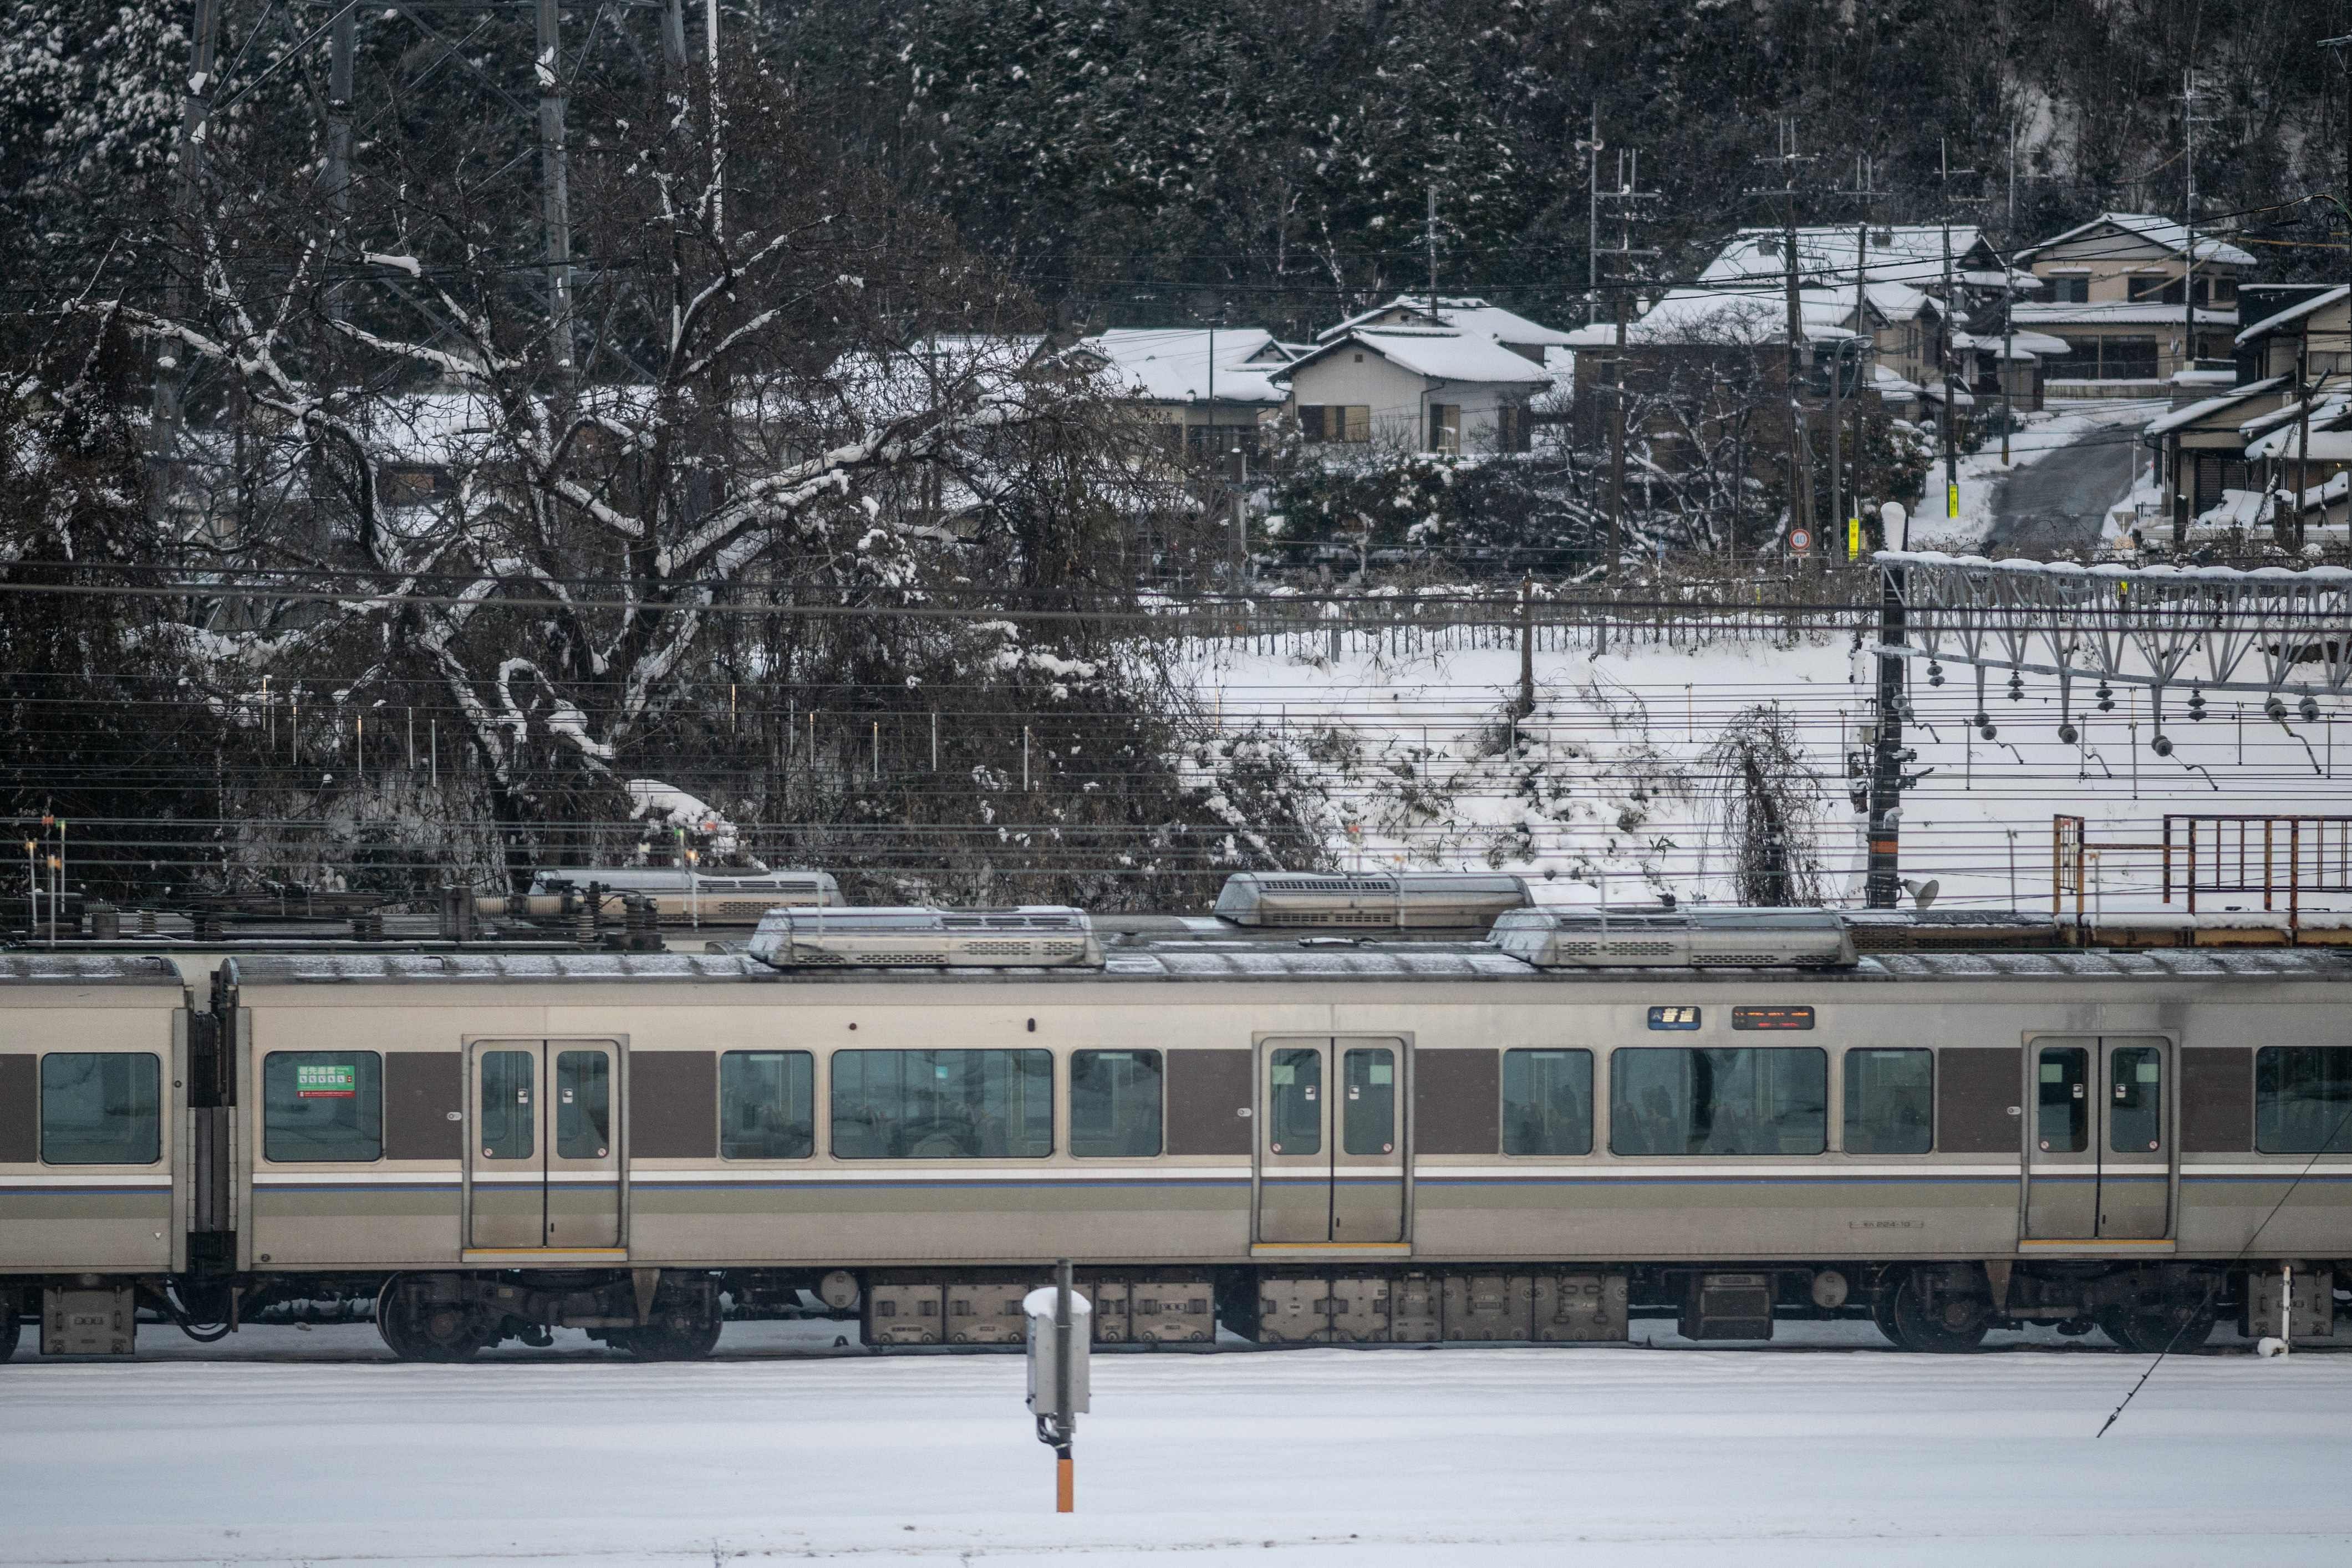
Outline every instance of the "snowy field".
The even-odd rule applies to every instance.
[[[1276,737],[1326,800],[1325,841],[1342,867],[1503,868],[1555,879],[1544,890],[1554,902],[1591,901],[1605,879],[1612,901],[1643,901],[1663,889],[1685,899],[1729,900],[1729,848],[1712,824],[1709,796],[1722,774],[1706,754],[1735,714],[1766,704],[1783,713],[1819,785],[1820,818],[1812,840],[1829,900],[1859,903],[1864,855],[1860,816],[1848,805],[1845,763],[1872,710],[1874,669],[1842,637],[1782,647],[1757,639],[1694,648],[1612,643],[1607,654],[1543,650],[1536,658],[1537,713],[1512,731],[1506,718],[1520,669],[1510,647],[1402,657],[1351,639],[1340,657],[1224,649],[1189,667],[1202,707],[1231,736]],[[2086,909],[2161,910],[2158,840],[2167,813],[2344,813],[2352,800],[2352,723],[2339,760],[2332,703],[2315,723],[2266,721],[2258,698],[2217,692],[2200,721],[2188,717],[2186,690],[2168,693],[2163,726],[2175,752],[2157,757],[2147,692],[2124,686],[2102,713],[2095,682],[2074,681],[2065,713],[2081,730],[2077,744],[2060,742],[2061,700],[2055,679],[2026,675],[2013,700],[2000,672],[1988,672],[1980,697],[1998,733],[1988,742],[1970,722],[1980,700],[1973,669],[1948,665],[1940,687],[1915,662],[1911,701],[1921,721],[1906,730],[1921,784],[1904,798],[1903,875],[1939,882],[1942,907],[2050,909],[2053,814],[2084,816],[2091,842],[2147,847],[2104,851],[2092,868]],[[2209,898],[2200,909],[2261,909],[2258,895]],[[2306,910],[2347,900],[2305,897]]]
[[[2112,1433],[2093,1436],[2147,1363],[2082,1342],[1952,1359],[1885,1352],[1868,1330],[1831,1325],[1770,1349],[1409,1349],[1100,1356],[1078,1447],[1078,1513],[1053,1515],[1051,1458],[1030,1432],[1017,1355],[793,1355],[821,1325],[731,1328],[716,1363],[647,1366],[557,1348],[446,1368],[390,1363],[365,1328],[256,1331],[209,1352],[149,1334],[139,1364],[16,1363],[0,1369],[7,1456],[0,1469],[0,1563],[517,1563],[549,1568],[777,1562],[894,1565],[1224,1564],[1780,1565],[2343,1563],[2352,1552],[2352,1493],[2343,1483],[2352,1356],[2303,1352],[2284,1362],[2220,1353],[2168,1360]]]

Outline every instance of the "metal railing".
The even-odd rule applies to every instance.
[[[2164,901],[2169,904],[2179,890],[2191,915],[2198,913],[2200,894],[2261,894],[2264,911],[2273,912],[2284,895],[2290,931],[2299,929],[2304,893],[2352,894],[2352,816],[2168,814],[2163,819]],[[2174,877],[2176,845],[2184,862],[2178,884]]]

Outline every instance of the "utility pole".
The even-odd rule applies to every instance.
[[[535,0],[536,46],[535,72],[539,89],[538,121],[550,334],[558,378],[568,388],[575,366],[572,316],[572,278],[568,205],[568,156],[566,147],[566,104],[562,67],[559,0]]]
[[[1587,154],[1589,179],[1588,251],[1588,326],[1596,322],[1599,307],[1599,224],[1601,195],[1598,177],[1598,156],[1603,146],[1598,129],[1598,103],[1591,108],[1591,126],[1589,137],[1579,141],[1576,148]]]
[[[1437,186],[1433,183],[1427,188],[1427,216],[1425,237],[1427,261],[1429,309],[1433,326],[1443,326],[1438,292],[1437,232]]]
[[[1790,447],[1789,527],[1810,527],[1813,521],[1810,447],[1802,403],[1804,365],[1808,344],[1803,324],[1800,279],[1801,265],[1798,246],[1796,172],[1798,164],[1812,160],[1797,153],[1797,121],[1791,116],[1781,119],[1777,153],[1756,161],[1780,166],[1782,186],[1750,189],[1748,195],[1783,200],[1783,277],[1787,344],[1785,370]]]
[[[1632,267],[1621,264],[1619,284],[1613,301],[1615,344],[1611,368],[1611,467],[1608,544],[1604,571],[1612,573],[1623,551],[1623,500],[1625,464],[1627,391],[1625,378],[1628,321],[1626,284],[1631,282]],[[1619,151],[1617,189],[1595,196],[1619,204],[1620,244],[1606,253],[1629,265],[1636,258],[1654,258],[1658,251],[1631,246],[1631,226],[1636,221],[1632,204],[1659,199],[1660,192],[1637,190],[1639,152]]]
[[[340,230],[335,242],[339,250],[348,246],[351,212],[351,147],[354,58],[356,44],[357,0],[347,0],[331,19],[329,88],[327,104],[327,130],[324,179],[325,193]],[[326,304],[330,320],[340,321],[344,318],[345,304],[341,289],[330,289]]]
[[[1900,796],[1909,780],[1902,771],[1910,755],[1901,744],[1906,659],[1893,650],[1902,647],[1906,634],[1903,567],[1881,563],[1882,584],[1872,759],[1867,795],[1865,906],[1872,909],[1896,909],[1900,896],[1899,868]]]
[[[1850,490],[1843,490],[1839,409],[1843,377],[1833,377],[1831,435],[1832,523],[1854,539],[1863,530],[1861,485],[1864,458],[1864,400],[1860,380],[1861,370],[1870,363],[1874,349],[1874,336],[1869,324],[1870,306],[1867,294],[1869,207],[1886,195],[1874,189],[1869,158],[1857,156],[1855,187],[1841,194],[1857,202],[1863,210],[1855,232],[1854,293],[1854,331],[1859,336],[1853,415],[1853,481]]]
[[[216,85],[221,0],[194,0],[192,67],[184,96],[183,121],[176,151],[179,163],[171,243],[178,252],[166,259],[164,311],[173,321],[185,319],[192,272],[201,266],[195,222],[205,170],[214,93]],[[152,469],[150,505],[155,517],[163,517],[176,484],[185,373],[177,352],[161,344],[155,350],[152,402],[151,459]]]
[[[1954,170],[1949,166],[1948,140],[1939,137],[1939,176],[1942,193],[1941,237],[1942,253],[1942,287],[1939,368],[1945,391],[1940,423],[1946,481],[1945,513],[1948,520],[1958,517],[1957,441],[1958,364],[1955,342],[1958,300],[1952,267],[1950,211],[1955,203],[1948,186],[1954,177],[1976,174],[1974,168]]]

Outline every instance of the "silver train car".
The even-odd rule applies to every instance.
[[[834,909],[775,916],[753,950],[696,954],[236,956],[196,999],[162,960],[0,958],[0,1350],[32,1321],[57,1353],[127,1353],[142,1318],[206,1337],[304,1303],[372,1299],[383,1337],[403,1357],[448,1361],[570,1325],[645,1358],[707,1354],[727,1319],[822,1313],[856,1321],[875,1345],[1017,1343],[1020,1298],[1059,1258],[1076,1258],[1106,1342],[1206,1343],[1222,1327],[1264,1342],[1622,1341],[1632,1317],[1666,1315],[1695,1339],[1758,1340],[1790,1318],[1867,1317],[1908,1348],[1966,1351],[1996,1327],[2040,1321],[2143,1347],[2200,1343],[2224,1315],[2253,1332],[2329,1333],[2339,1261],[2352,1252],[2352,954],[2289,950],[1855,954],[1821,922],[1506,914],[1486,941],[1429,941],[1097,932],[1066,910],[875,921]]]

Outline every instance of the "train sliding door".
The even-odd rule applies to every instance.
[[[1267,1040],[1259,1045],[1259,1110],[1256,1151],[1258,1203],[1255,1240],[1271,1244],[1393,1244],[1405,1240],[1405,1100],[1408,1047],[1402,1039],[1373,1037]]]
[[[2170,1237],[2172,1173],[2176,1153],[2168,1100],[2172,1047],[2159,1037],[2040,1037],[2029,1049],[2026,1237],[2040,1240],[2158,1240]]]
[[[562,1252],[622,1247],[622,1151],[620,1047],[611,1040],[477,1040],[467,1051],[467,1246],[469,1249]]]

